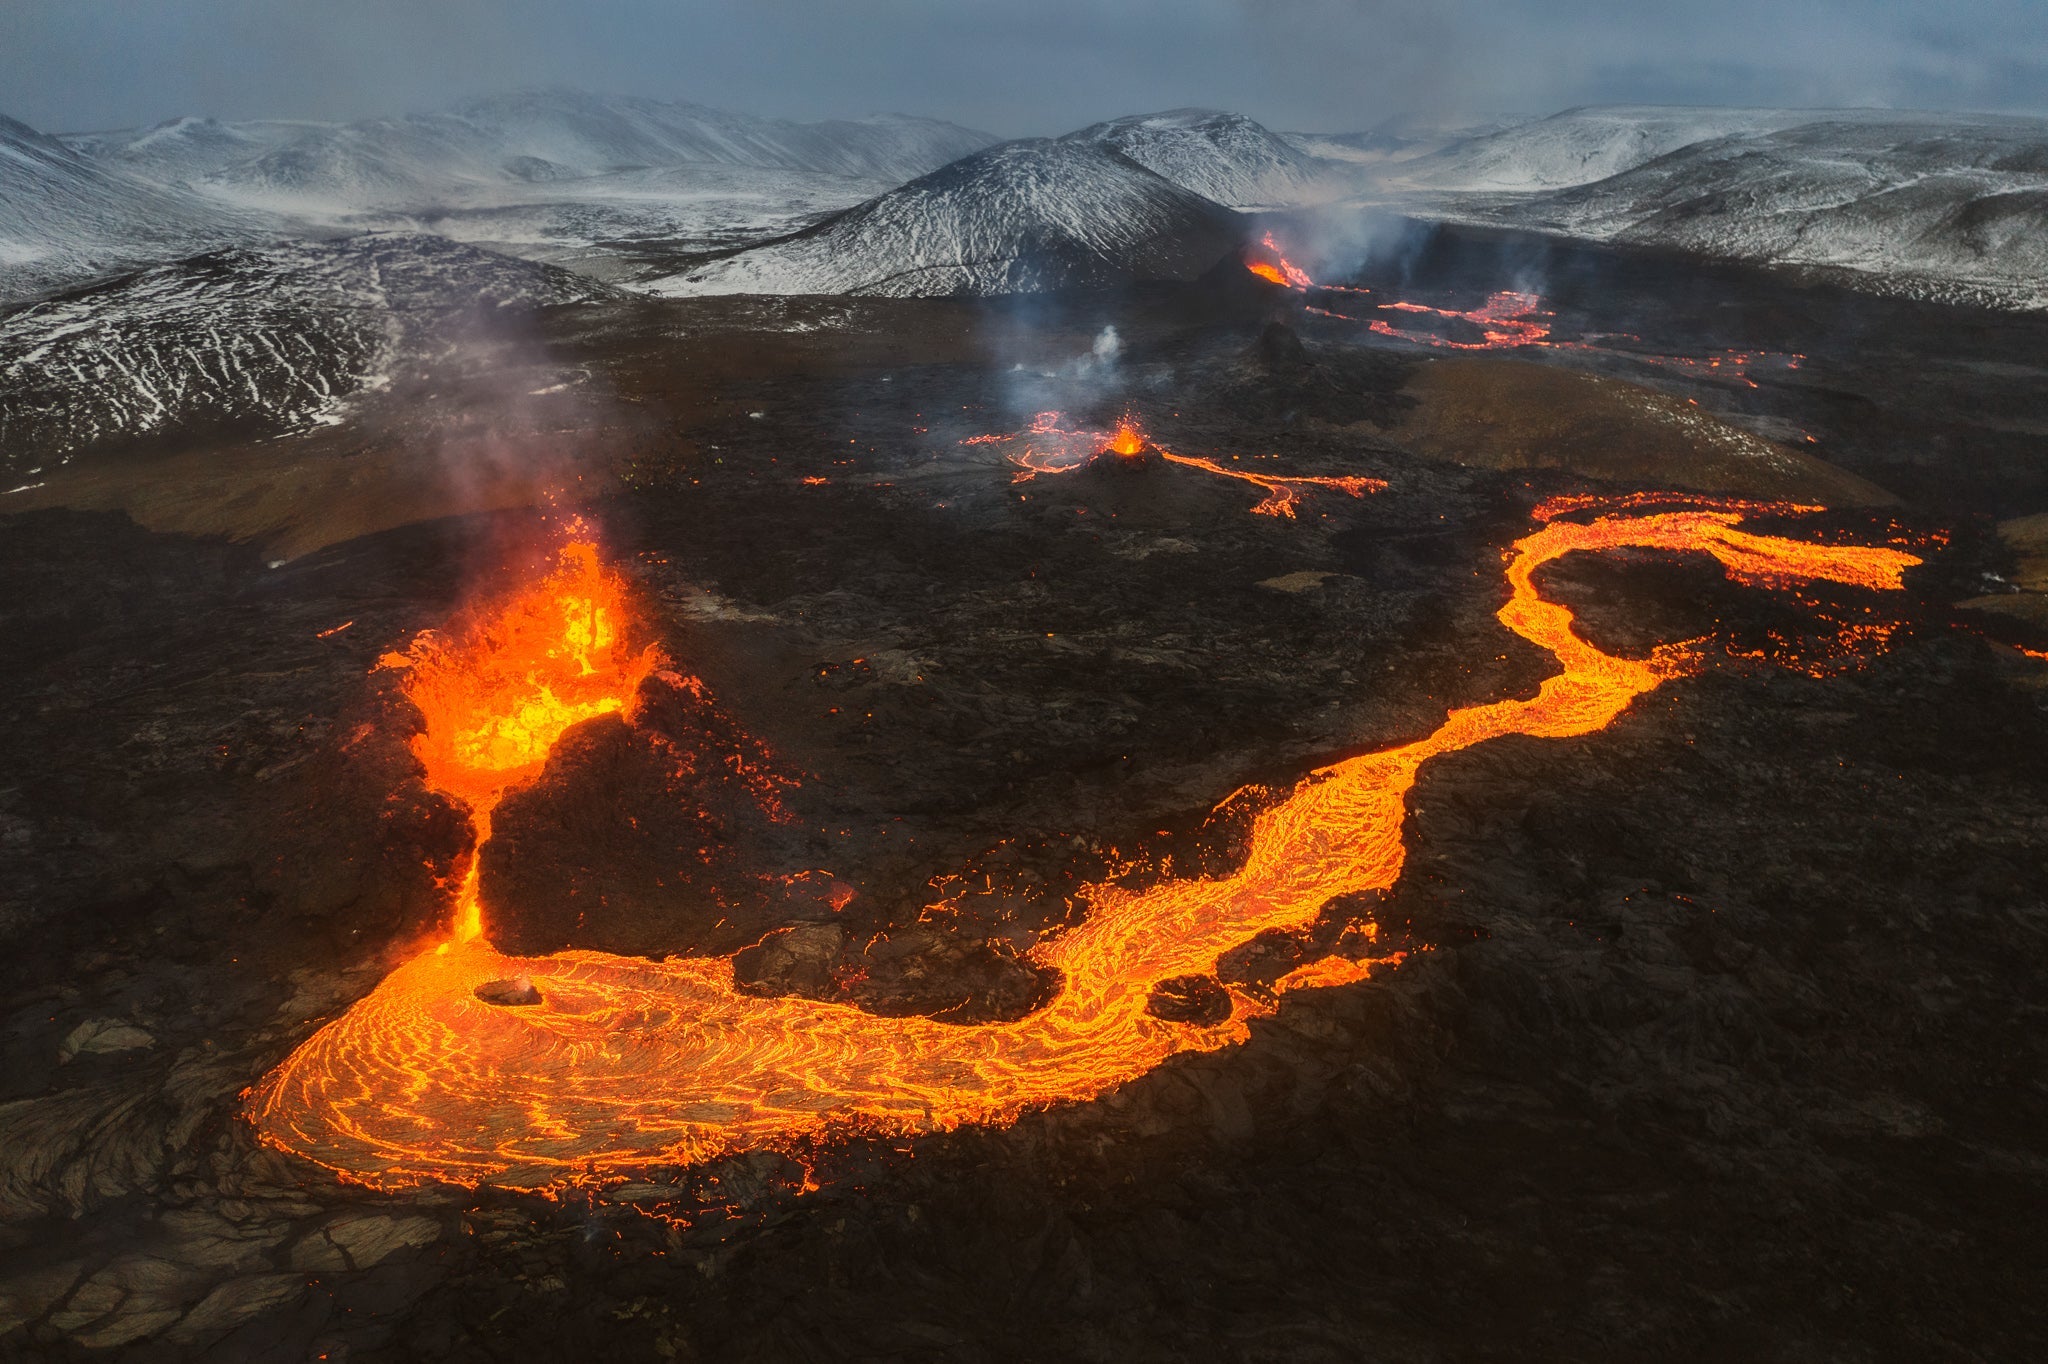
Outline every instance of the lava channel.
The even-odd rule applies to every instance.
[[[511,958],[464,929],[395,970],[369,995],[302,1045],[248,1093],[246,1110],[262,1142],[374,1187],[497,1181],[538,1188],[760,1148],[791,1149],[847,1129],[906,1134],[1012,1121],[1029,1108],[1094,1098],[1177,1055],[1240,1044],[1272,1005],[1231,988],[1230,1014],[1216,1022],[1170,1022],[1147,1010],[1160,983],[1214,972],[1219,956],[1264,932],[1305,930],[1333,898],[1392,887],[1403,869],[1405,798],[1423,762],[1508,734],[1565,739],[1602,730],[1640,696],[1689,668],[1687,648],[1668,646],[1641,660],[1608,655],[1575,634],[1570,610],[1537,595],[1535,572],[1567,554],[1634,548],[1709,553],[1737,582],[1775,588],[1816,580],[1893,591],[1918,557],[1892,548],[1820,545],[1739,530],[1742,511],[1711,508],[1548,522],[1511,546],[1502,624],[1553,655],[1561,669],[1530,696],[1457,709],[1426,738],[1317,769],[1254,821],[1244,863],[1228,877],[1165,879],[1143,891],[1097,883],[1081,891],[1087,917],[1029,954],[1060,975],[1057,994],[1022,1020],[970,1025],[869,1014],[847,1004],[740,993],[731,958],[636,959],[585,951]],[[427,640],[408,656],[417,693],[437,705],[465,674],[482,690],[429,713],[420,749],[434,780],[480,804],[533,764],[577,709],[608,710],[652,655],[622,650],[616,632],[621,589],[584,541],[462,650]],[[1281,990],[1346,983],[1401,958],[1315,961],[1280,980]]]
[[[1063,427],[1060,411],[1037,413],[1028,429],[1014,434],[971,437],[962,444],[1008,443],[1014,447],[1005,457],[1020,470],[1014,481],[1025,482],[1042,475],[1060,475],[1091,467],[1134,467],[1155,461],[1190,468],[1212,476],[1247,483],[1265,494],[1250,510],[1254,514],[1295,518],[1305,489],[1333,490],[1355,498],[1387,489],[1386,481],[1364,476],[1295,476],[1268,474],[1230,467],[1209,458],[1177,454],[1160,446],[1142,431],[1134,419],[1127,414],[1113,431]]]
[[[1362,325],[1375,334],[1423,346],[1464,351],[1514,350],[1527,348],[1579,352],[1624,360],[1706,378],[1735,377],[1752,388],[1760,387],[1749,372],[1767,366],[1798,370],[1806,356],[1762,350],[1725,350],[1698,357],[1650,354],[1579,340],[1562,340],[1553,335],[1554,314],[1544,309],[1542,295],[1520,291],[1496,291],[1478,308],[1463,310],[1436,307],[1404,300],[1367,305],[1378,312],[1400,315],[1400,320],[1383,317],[1363,317],[1304,302],[1304,312]],[[1286,257],[1269,232],[1262,240],[1265,255],[1252,248],[1243,256],[1246,269],[1263,280],[1304,295],[1371,294],[1370,289],[1320,283]],[[1477,339],[1462,339],[1422,325],[1402,325],[1408,320],[1459,323],[1477,332]],[[1626,334],[1602,334],[1605,340],[1637,341],[1641,338]]]

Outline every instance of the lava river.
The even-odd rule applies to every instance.
[[[1317,769],[1254,821],[1243,866],[1224,878],[1167,879],[1140,891],[1099,884],[1082,891],[1086,919],[1032,951],[1062,982],[1050,1002],[1022,1020],[973,1025],[867,1014],[847,1004],[740,993],[730,958],[635,959],[585,951],[513,959],[459,924],[449,941],[412,959],[291,1055],[249,1093],[247,1111],[263,1141],[369,1185],[506,1180],[529,1186],[700,1160],[727,1151],[795,1145],[843,1126],[905,1134],[1012,1120],[1031,1107],[1090,1098],[1149,1071],[1177,1053],[1218,1049],[1248,1038],[1248,1022],[1272,1006],[1234,991],[1231,1016],[1212,1025],[1163,1020],[1146,1009],[1158,982],[1212,972],[1220,955],[1266,931],[1304,929],[1335,896],[1391,887],[1403,869],[1405,797],[1423,763],[1503,734],[1563,738],[1596,732],[1687,663],[1684,648],[1664,648],[1642,661],[1607,654],[1575,635],[1569,609],[1538,597],[1536,570],[1572,552],[1641,548],[1708,553],[1742,584],[1784,589],[1815,580],[1894,590],[1917,557],[1892,548],[1822,545],[1739,530],[1742,508],[1715,507],[1546,522],[1510,548],[1503,625],[1553,654],[1560,669],[1533,696],[1456,709],[1426,738]],[[617,640],[621,587],[587,542],[570,546],[559,569],[463,645],[428,640],[401,658],[429,726],[416,742],[431,781],[482,810],[536,763],[568,722],[625,705],[654,659]],[[1321,961],[1282,979],[1281,989],[1354,981],[1389,958]],[[477,988],[527,977],[538,1002],[487,1003]],[[482,666],[490,686],[451,702],[450,678]],[[511,649],[509,665],[478,664]]]

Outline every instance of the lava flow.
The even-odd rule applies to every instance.
[[[1386,481],[1364,476],[1294,476],[1267,474],[1229,467],[1211,459],[1172,453],[1146,436],[1130,416],[1123,417],[1114,432],[1061,427],[1062,413],[1053,411],[1038,413],[1029,428],[1012,436],[976,436],[963,443],[974,444],[1013,442],[1021,446],[1006,456],[1021,470],[1015,481],[1074,472],[1106,459],[1131,466],[1149,458],[1252,485],[1266,495],[1249,510],[1254,514],[1295,518],[1303,489],[1319,488],[1341,492],[1355,498],[1387,489]]]
[[[1400,301],[1371,304],[1372,310],[1467,325],[1478,332],[1476,339],[1467,339],[1381,317],[1362,317],[1304,303],[1304,312],[1361,325],[1378,335],[1434,348],[1474,351],[1540,348],[1597,354],[1708,378],[1733,377],[1756,389],[1750,370],[1768,365],[1797,370],[1806,357],[1761,350],[1724,351],[1697,357],[1647,354],[1585,340],[1560,340],[1553,335],[1554,313],[1544,310],[1541,295],[1517,291],[1497,291],[1476,309],[1461,310]],[[1269,232],[1261,242],[1271,260],[1248,250],[1243,261],[1250,273],[1295,292],[1369,294],[1369,289],[1318,283],[1285,256]],[[1640,339],[1626,334],[1608,334],[1601,339],[1631,341]]]
[[[1352,286],[1319,284],[1286,257],[1270,232],[1262,237],[1261,245],[1267,254],[1264,258],[1254,249],[1248,249],[1244,258],[1246,268],[1254,274],[1275,284],[1302,292],[1315,291],[1333,293],[1366,294],[1371,290]]]
[[[1033,1106],[1088,1099],[1148,1072],[1174,1054],[1241,1043],[1271,1003],[1230,988],[1231,1014],[1216,1023],[1167,1021],[1147,1008],[1161,983],[1214,972],[1220,955],[1264,932],[1304,930],[1335,897],[1392,887],[1403,869],[1405,798],[1423,762],[1507,734],[1565,738],[1600,731],[1642,694],[1688,667],[1683,648],[1633,660],[1604,653],[1573,633],[1571,611],[1538,596],[1536,571],[1568,553],[1632,548],[1709,553],[1739,582],[1778,586],[1813,580],[1894,590],[1917,557],[1892,548],[1820,545],[1737,530],[1743,512],[1713,508],[1547,522],[1511,547],[1501,623],[1554,655],[1561,669],[1531,696],[1456,709],[1426,738],[1317,769],[1254,821],[1243,865],[1228,877],[1168,879],[1140,891],[1099,883],[1080,892],[1088,914],[1072,931],[1039,942],[1030,956],[1060,974],[1059,992],[1040,1010],[1017,1021],[957,1026],[922,1017],[878,1017],[842,1003],[741,993],[730,958],[635,959],[584,951],[512,959],[475,936],[417,956],[294,1052],[250,1093],[247,1110],[263,1142],[374,1186],[495,1180],[534,1187],[812,1140],[844,1127],[905,1134],[1011,1121]],[[480,804],[539,761],[565,712],[611,708],[623,683],[650,657],[619,654],[612,595],[581,597],[563,585],[604,578],[579,546],[553,578],[527,591],[439,669],[440,645],[415,646],[413,666],[430,708],[421,753],[453,755],[438,779]],[[1280,982],[1288,989],[1343,983],[1399,958],[1313,962]],[[514,999],[488,987],[524,977]]]

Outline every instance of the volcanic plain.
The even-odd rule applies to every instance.
[[[28,1358],[421,1359],[2017,1359],[2048,1344],[2038,1212],[2048,1191],[2041,959],[2048,940],[2048,667],[2038,520],[2048,504],[2048,322],[1655,257],[1441,228],[1393,275],[1332,291],[1270,283],[1229,259],[1200,281],[985,301],[602,297],[538,307],[520,323],[516,393],[499,365],[422,370],[344,424],[290,437],[212,429],[77,458],[0,504],[0,942],[0,1349]],[[1030,1018],[1062,989],[1039,948],[1087,920],[1086,888],[1230,875],[1260,818],[1316,769],[1425,737],[1454,709],[1534,695],[1557,661],[1502,625],[1505,555],[1547,517],[1629,516],[1649,507],[1740,507],[1745,532],[1912,555],[1899,590],[1738,582],[1707,556],[1638,548],[1559,559],[1535,583],[1601,651],[1636,660],[1687,641],[1687,664],[1600,729],[1571,738],[1501,737],[1429,760],[1406,795],[1400,878],[1156,989],[1147,1008],[1167,1022],[1248,1016],[1242,1041],[1174,1056],[1094,1097],[940,1131],[853,1122],[701,1159],[404,1180],[318,1162],[251,1120],[254,1088],[401,966],[442,944],[473,862],[488,938],[505,953],[729,959],[736,990],[971,1027]],[[661,660],[633,704],[573,726],[497,807],[482,858],[467,809],[427,779],[405,658],[425,631],[456,639],[581,535],[618,579],[621,638]],[[1129,420],[1161,458],[1027,462],[1037,431],[1109,433]],[[532,1009],[537,991],[512,979],[479,1007]],[[1307,480],[1277,516],[1256,479]],[[1338,984],[1290,973],[1371,957]],[[1410,306],[1367,317],[1355,289]],[[1493,301],[1533,274],[1536,302]]]

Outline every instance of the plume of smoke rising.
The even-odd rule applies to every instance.
[[[1077,378],[1115,368],[1122,350],[1121,339],[1114,325],[1105,325],[1092,344],[1089,352],[1072,363]]]
[[[615,438],[623,426],[617,409],[582,367],[565,365],[551,353],[532,309],[480,300],[470,307],[404,319],[408,335],[388,389],[366,418],[366,439],[418,461],[416,518],[538,510],[549,520],[584,511],[611,484]],[[474,571],[484,572],[546,538],[538,521],[528,516],[509,516],[478,536]]]

